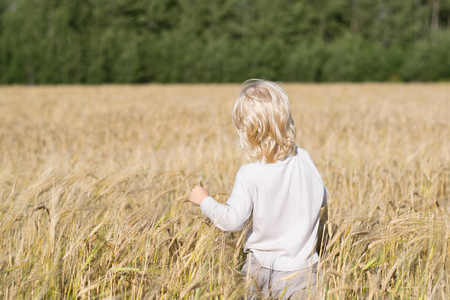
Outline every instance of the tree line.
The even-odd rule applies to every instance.
[[[308,1],[286,0],[87,0],[0,0],[0,84],[104,83],[191,82],[237,82],[256,77],[285,81],[324,82],[355,81],[431,81],[450,80],[450,0],[322,0]]]

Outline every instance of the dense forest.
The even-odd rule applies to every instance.
[[[0,84],[107,83],[186,82],[241,82],[246,79],[257,77],[283,81],[327,82],[332,81],[425,81],[450,80],[450,0],[317,0],[313,1],[281,0],[81,0],[0,0]]]

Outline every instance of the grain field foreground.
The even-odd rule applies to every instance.
[[[33,87],[0,87],[0,299],[111,299],[134,298],[157,299],[236,299],[243,295],[244,287],[239,272],[244,256],[241,250],[244,237],[242,233],[224,233],[214,227],[187,199],[191,186],[201,181],[219,201],[226,201],[239,166],[249,161],[244,151],[239,149],[237,136],[231,122],[231,113],[240,85],[151,85],[147,86]],[[305,85],[285,84],[297,129],[297,144],[310,152],[330,192],[320,268],[324,275],[320,293],[328,299],[450,299],[450,191],[450,84],[365,84]]]

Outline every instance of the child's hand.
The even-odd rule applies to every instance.
[[[192,190],[190,194],[189,201],[197,205],[200,205],[204,198],[205,198],[210,195],[209,194],[208,190],[198,185],[196,185]]]

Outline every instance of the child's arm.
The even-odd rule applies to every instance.
[[[253,206],[250,193],[249,192],[249,187],[242,175],[238,172],[232,193],[226,204],[221,204],[214,200],[209,194],[207,190],[199,186],[195,186],[191,192],[189,200],[193,203],[200,206],[202,213],[208,217],[219,228],[225,231],[238,231],[242,229],[245,222],[250,216],[252,211]]]
[[[206,189],[198,185],[196,185],[192,190],[190,194],[189,201],[196,205],[201,205],[201,203],[208,195],[209,197],[209,191]]]
[[[322,207],[326,206],[328,201],[329,195],[328,189],[324,186],[324,194],[323,198]]]

